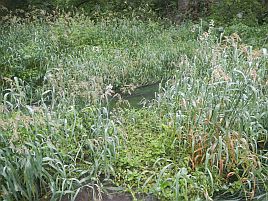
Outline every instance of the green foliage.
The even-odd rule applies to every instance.
[[[115,151],[118,137],[113,122],[107,119],[107,111],[92,107],[85,108],[79,112],[73,109],[60,113],[59,111],[54,115],[42,108],[29,108],[29,112],[33,115],[21,112],[4,115],[1,114],[1,120],[0,159],[0,176],[1,186],[0,197],[5,200],[40,200],[42,197],[48,199],[57,200],[66,194],[74,197],[79,190],[87,186],[99,185],[99,180],[100,176],[104,176],[108,178],[112,172],[111,163],[115,155]],[[98,120],[94,116],[99,116]]]
[[[113,85],[114,88],[118,90],[126,85],[132,84],[141,85],[155,82],[163,78],[169,77],[174,70],[174,62],[176,62],[179,54],[183,54],[191,51],[195,42],[190,42],[194,35],[179,34],[184,32],[189,33],[187,26],[179,28],[164,25],[158,22],[149,21],[145,22],[135,18],[131,20],[127,20],[118,18],[106,18],[96,23],[92,21],[87,16],[76,14],[59,14],[56,19],[48,13],[44,13],[44,16],[34,20],[34,18],[24,19],[15,18],[18,22],[13,23],[14,17],[8,18],[6,24],[1,27],[0,44],[1,49],[6,51],[1,51],[0,64],[2,71],[1,76],[2,80],[17,77],[25,81],[27,85],[35,87],[39,85],[48,84],[49,78],[56,72],[51,72],[57,69],[64,72],[61,78],[65,80],[76,80],[75,85],[82,90],[86,90],[86,86],[81,86],[83,82],[87,82],[98,77],[101,77],[98,82],[101,89],[106,87],[104,83]],[[85,76],[79,76],[83,70]],[[88,73],[90,77],[86,76]]]
[[[145,1],[139,0],[114,0],[110,1],[104,0],[50,0],[46,1],[36,0],[31,0],[15,1],[5,0],[4,5],[11,9],[18,8],[29,9],[29,7],[35,7],[44,9],[48,11],[54,10],[58,8],[65,10],[71,11],[75,9],[82,10],[89,15],[94,18],[101,16],[111,15],[132,17],[134,12],[142,18],[151,18],[156,16],[161,17],[167,17],[180,22],[186,19],[196,20],[202,17],[209,17],[214,19],[221,24],[230,24],[232,21],[241,22],[248,25],[254,25],[258,22],[259,23],[267,22],[267,1],[265,2],[261,0],[198,0],[189,0],[185,2],[185,8],[180,8],[180,4],[185,1],[169,0],[164,1],[158,0],[149,0]]]
[[[46,70],[49,57],[47,57],[49,53],[48,38],[45,32],[46,32],[45,27],[41,27],[38,25],[33,25],[31,28],[21,27],[20,32],[16,32],[13,27],[8,27],[11,28],[7,31],[3,26],[1,30],[0,43],[1,49],[6,51],[0,51],[1,57],[1,61],[0,65],[2,73],[1,74],[1,79],[6,78],[18,77],[28,82],[32,82],[33,86],[41,83]],[[36,35],[41,35],[38,42],[37,40]],[[36,32],[32,33],[33,28]]]
[[[238,191],[244,192],[241,197],[252,199],[252,194],[256,193],[252,184],[255,182],[267,189],[267,179],[263,179],[263,174],[267,176],[267,163],[262,159],[263,153],[259,146],[263,141],[267,141],[267,129],[266,125],[268,104],[267,100],[267,61],[266,56],[240,44],[237,35],[232,35],[220,43],[215,43],[213,30],[210,26],[210,31],[200,35],[200,46],[196,49],[194,58],[182,57],[174,78],[169,81],[149,107],[139,111],[127,110],[117,115],[122,125],[120,130],[126,135],[127,141],[125,146],[120,147],[115,178],[118,184],[130,189],[154,194],[163,200],[185,200],[210,199],[221,192],[233,194]]]
[[[99,17],[94,21],[82,14],[56,12],[52,15],[47,11],[38,10],[39,15],[34,14],[26,18],[10,15],[0,29],[0,56],[1,77],[5,84],[1,87],[0,100],[0,199],[9,200],[36,200],[45,199],[58,200],[65,196],[74,198],[81,189],[88,187],[101,192],[107,181],[111,181],[115,184],[131,192],[150,193],[164,200],[178,200],[211,199],[222,192],[234,194],[239,191],[241,199],[252,199],[257,193],[257,186],[267,192],[267,124],[268,120],[267,65],[267,49],[263,48],[266,43],[261,35],[267,31],[266,26],[255,29],[243,24],[227,27],[224,32],[219,33],[213,22],[178,26],[168,24],[164,21],[142,20],[138,17],[128,18],[109,17],[109,13]],[[141,110],[118,108],[109,112],[104,106],[115,93],[113,89],[127,91],[135,87],[161,80],[167,79],[154,100]],[[258,38],[254,38],[252,33],[259,33]],[[252,45],[246,45],[247,39]]]
[[[241,38],[242,42],[246,44],[249,44],[256,47],[267,47],[268,43],[268,35],[267,28],[268,30],[268,25],[256,26],[248,26],[240,22],[239,23],[235,23],[232,25],[226,27],[225,29],[225,33],[226,35],[230,35],[233,33],[238,33]]]
[[[237,1],[229,0],[223,0],[218,3],[213,4],[212,9],[212,14],[209,18],[215,19],[219,24],[242,23],[248,25],[256,25],[264,12],[267,11],[264,5],[258,0],[242,0],[244,1],[236,0]]]

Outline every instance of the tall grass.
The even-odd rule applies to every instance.
[[[1,104],[0,126],[1,138],[0,177],[1,189],[0,197],[5,200],[34,200],[45,199],[58,200],[65,196],[73,198],[83,189],[88,188],[97,189],[101,194],[101,186],[104,181],[109,179],[110,174],[114,174],[113,167],[116,151],[120,136],[113,120],[109,118],[109,112],[99,104],[105,100],[113,93],[113,89],[119,90],[129,84],[141,85],[145,83],[151,83],[168,76],[172,69],[172,62],[177,60],[179,51],[186,51],[187,41],[182,43],[178,35],[179,29],[173,27],[167,28],[157,22],[143,22],[136,19],[131,20],[121,19],[104,20],[97,23],[93,22],[87,17],[70,13],[50,15],[41,10],[22,19],[11,15],[6,18],[0,29],[0,40],[1,92],[0,96]]]
[[[6,111],[2,113],[0,122],[1,128],[1,139],[0,166],[1,174],[0,178],[1,188],[1,197],[5,200],[38,200],[44,198],[54,200],[59,200],[62,196],[67,195],[74,198],[81,189],[90,187],[97,191],[96,186],[100,185],[99,177],[109,178],[110,173],[113,173],[112,162],[115,157],[115,153],[118,142],[118,133],[113,121],[108,118],[107,110],[93,106],[86,107],[81,110],[77,110],[73,104],[68,107],[53,110],[43,103],[41,106],[25,106],[11,112]]]
[[[260,50],[253,51],[252,47],[241,44],[239,36],[235,34],[228,37],[215,38],[213,25],[208,31],[199,36],[199,48],[196,49],[194,57],[182,56],[173,79],[169,80],[164,86],[149,107],[141,111],[123,112],[120,120],[123,124],[122,128],[128,137],[127,146],[123,147],[120,156],[122,160],[118,161],[119,171],[123,173],[115,178],[119,184],[146,192],[152,193],[165,200],[189,200],[204,199],[211,200],[217,195],[224,193],[236,194],[237,198],[251,200],[257,195],[267,191],[267,145],[267,141],[268,103],[267,82],[268,70],[267,56]]]
[[[60,79],[54,87],[56,92],[61,94],[74,94],[78,95],[80,100],[87,100],[82,96],[88,96],[87,92],[96,90],[100,91],[104,89],[110,84],[118,91],[123,87],[127,85],[134,84],[138,86],[145,84],[153,83],[163,78],[169,77],[172,73],[174,68],[174,64],[178,59],[179,55],[184,52],[190,52],[194,47],[195,42],[190,41],[191,37],[184,38],[183,32],[189,32],[186,27],[179,29],[168,25],[167,28],[159,22],[143,22],[135,18],[133,20],[119,19],[111,19],[101,20],[96,23],[92,21],[87,16],[76,14],[68,13],[66,14],[59,14],[55,20],[52,16],[34,20],[31,23],[23,21],[13,22],[11,17],[11,23],[1,26],[1,33],[0,44],[2,51],[0,65],[4,73],[1,77],[1,82],[4,82],[3,78],[19,77],[32,86],[31,95],[36,96],[41,93],[36,93],[36,88],[41,85],[47,89],[42,89],[43,92],[51,89],[50,78]]]
[[[9,16],[0,29],[0,65],[1,69],[0,118],[0,198],[6,200],[60,200],[67,197],[74,200],[78,193],[85,189],[90,189],[95,198],[100,198],[106,182],[122,186],[135,194],[136,191],[151,193],[164,200],[179,200],[210,199],[222,192],[242,192],[242,198],[252,199],[258,192],[258,188],[267,189],[267,133],[268,126],[267,67],[267,54],[241,43],[239,35],[235,34],[227,37],[219,36],[212,23],[206,33],[202,25],[185,24],[179,27],[149,20],[144,22],[137,19],[111,18],[94,22],[84,15],[71,13],[49,15],[40,10],[40,15],[35,13],[25,20]],[[104,105],[115,92],[161,80],[168,79],[153,102],[141,110],[127,109],[108,111]]]

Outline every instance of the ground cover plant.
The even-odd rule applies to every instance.
[[[146,192],[159,195],[162,200],[195,200],[204,199],[211,200],[218,194],[229,192],[241,192],[235,199],[253,199],[260,189],[258,187],[267,185],[267,154],[263,149],[263,142],[267,142],[267,58],[260,53],[254,53],[250,48],[240,44],[238,35],[232,35],[220,43],[211,42],[211,35],[207,33],[200,38],[200,49],[196,50],[195,58],[182,57],[174,79],[170,80],[163,91],[157,97],[150,107],[143,110],[123,111],[123,115],[116,115],[121,117],[122,127],[127,137],[127,143],[119,154],[121,159],[118,163],[119,172],[116,178],[118,183],[132,189],[141,189]],[[223,199],[227,199],[226,195]]]
[[[225,193],[244,199],[250,200],[260,195],[266,196],[267,184],[268,77],[267,42],[265,32],[267,26],[259,27],[259,37],[251,38],[232,31],[235,27],[226,27],[226,34],[214,26],[214,22],[188,23],[179,26],[157,20],[146,20],[111,17],[100,18],[95,21],[82,14],[58,12],[51,14],[39,9],[22,19],[12,15],[5,18],[0,30],[1,103],[0,108],[0,198],[4,200],[49,200],[74,199],[82,189],[90,189],[93,198],[100,199],[106,187],[117,186],[131,193],[135,197],[136,193],[152,194],[161,200],[210,200]],[[108,107],[110,98],[118,93],[130,92],[136,87],[157,82],[163,80],[155,99],[146,104],[142,109],[113,107]],[[242,30],[254,31],[250,27],[242,26]]]

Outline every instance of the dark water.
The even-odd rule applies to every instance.
[[[145,103],[155,98],[155,96],[159,91],[159,83],[155,83],[150,85],[144,86],[137,88],[130,94],[121,94],[121,96],[122,100],[116,97],[109,100],[109,108],[112,109],[118,107],[126,108],[127,107],[138,108],[142,108]]]

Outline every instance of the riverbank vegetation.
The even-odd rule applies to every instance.
[[[36,8],[31,11],[16,10],[2,18],[0,30],[0,81],[1,85],[0,96],[0,198],[4,200],[55,200],[74,199],[82,191],[88,190],[93,198],[98,199],[110,189],[119,190],[131,193],[134,197],[139,193],[152,195],[160,200],[208,200],[225,198],[254,199],[267,199],[268,151],[268,81],[267,24],[247,24],[242,21],[234,21],[225,27],[221,22],[210,20],[212,15],[202,20],[175,23],[171,19],[161,18],[151,9],[145,11],[153,12],[144,17],[142,8],[132,11],[132,16],[102,13],[93,17],[81,11],[64,11],[56,10],[52,12]],[[142,100],[142,107],[125,106],[124,94],[136,93],[134,89],[155,83],[160,84],[153,100]],[[116,104],[110,104],[116,99]]]

